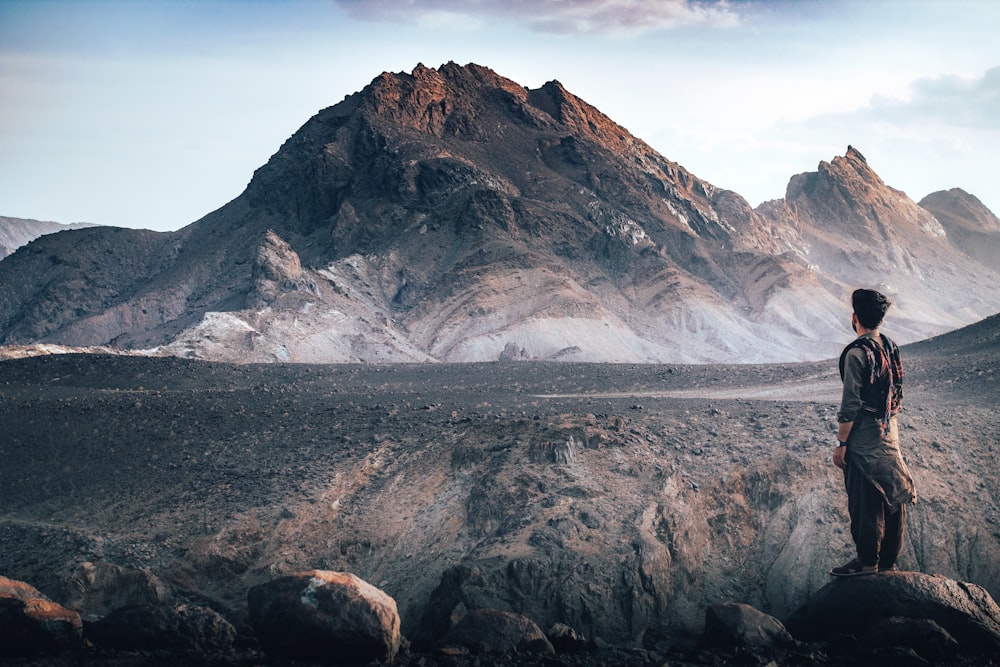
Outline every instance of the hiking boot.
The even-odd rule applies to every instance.
[[[899,572],[900,570],[896,564],[884,565],[878,564],[878,573],[893,572]]]
[[[843,566],[832,568],[830,574],[836,577],[847,577],[867,575],[872,575],[877,573],[878,569],[878,565],[864,565],[858,559],[854,559]]]

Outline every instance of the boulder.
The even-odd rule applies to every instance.
[[[248,592],[248,609],[251,623],[265,652],[272,657],[328,662],[364,664],[376,660],[391,663],[399,650],[401,641],[399,617],[395,600],[382,591],[352,574],[340,572],[314,570],[288,575],[254,587]]]
[[[86,624],[86,638],[94,643],[104,647],[122,650],[162,650],[203,654],[226,651],[232,647],[237,635],[235,628],[215,611],[204,607],[183,604],[175,606],[161,605],[138,605],[116,609],[103,618]]]
[[[555,650],[545,635],[535,623],[526,617],[514,613],[492,609],[476,609],[468,613],[453,627],[449,630],[440,642],[440,646],[461,646],[473,653],[486,653],[507,655],[517,653],[554,654]]]
[[[824,586],[786,620],[785,625],[795,638],[806,641],[824,641],[843,634],[862,636],[873,626],[893,617],[930,620],[945,630],[959,643],[963,650],[1000,651],[1000,609],[986,590],[974,584],[959,582],[941,576],[910,572],[902,572],[835,580]]]
[[[737,603],[723,603],[710,606],[706,611],[706,620],[701,642],[704,646],[714,648],[733,647],[747,650],[757,655],[780,656],[795,645],[795,640],[779,620],[749,605]]]
[[[546,637],[553,646],[557,653],[577,653],[586,651],[590,645],[585,638],[579,635],[575,629],[563,623],[554,623],[546,633]]]
[[[591,532],[579,519],[562,519],[526,529],[535,555],[510,559],[503,556],[469,559],[445,570],[424,608],[419,627],[413,632],[418,640],[434,642],[443,637],[457,621],[457,612],[478,609],[494,609],[521,614],[534,620],[543,628],[564,622],[586,637],[601,637],[615,645],[639,645],[650,628],[660,625],[662,612],[670,615],[673,623],[676,614],[687,613],[690,608],[678,603],[679,611],[669,606],[666,583],[674,576],[669,566],[680,567],[659,542],[652,544],[637,536],[641,547],[630,547],[630,541],[612,551],[595,553],[577,547],[569,548],[561,536]],[[488,501],[476,504],[475,512],[488,503],[490,516],[500,516],[516,503],[513,499],[499,499],[497,495],[483,492]],[[604,576],[613,569],[618,576]],[[699,615],[696,624],[700,627],[703,616]]]
[[[168,587],[148,569],[131,569],[104,562],[84,562],[78,564],[69,576],[69,593],[64,605],[78,612],[85,618],[98,619],[119,608],[147,605],[161,605],[168,601],[170,593]]]
[[[916,619],[900,617],[892,617],[872,626],[866,633],[859,638],[860,649],[873,653],[884,650],[905,647],[911,650],[926,661],[936,662],[957,656],[959,647],[958,642],[944,629],[933,621],[926,619]]]
[[[79,614],[54,602],[27,583],[0,576],[0,656],[19,656],[73,649],[80,646],[82,637],[82,621]]]

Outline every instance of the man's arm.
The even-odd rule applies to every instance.
[[[838,423],[837,434],[837,440],[841,443],[846,443],[847,440],[853,427],[854,421],[842,422]]]
[[[857,347],[848,352],[845,361],[842,399],[838,415],[837,439],[838,443],[833,455],[833,464],[842,469],[846,467],[846,442],[850,434],[856,416],[862,405],[860,390],[864,383],[864,352]]]

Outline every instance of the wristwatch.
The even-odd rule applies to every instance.
[[[845,441],[841,441],[837,440],[838,446],[839,447],[846,447],[847,443]]]

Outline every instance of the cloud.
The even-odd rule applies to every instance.
[[[976,78],[951,74],[917,79],[909,83],[904,92],[895,96],[875,94],[869,98],[868,103],[853,110],[819,114],[803,120],[797,125],[810,132],[825,128],[830,132],[869,132],[873,134],[894,135],[925,141],[942,137],[967,136],[970,132],[995,137],[1000,129],[1000,67],[992,67]]]
[[[906,123],[928,122],[982,129],[1000,129],[1000,67],[995,67],[986,71],[982,77],[974,78],[950,75],[919,79],[911,84],[909,98],[901,100],[875,96],[872,101],[872,115],[883,121],[895,120]]]
[[[827,160],[850,143],[863,153],[872,167],[887,184],[903,191],[916,200],[927,193],[952,187],[960,187],[978,197],[995,212],[1000,210],[995,178],[1000,140],[1000,67],[994,67],[977,76],[943,75],[912,80],[899,96],[873,95],[866,104],[851,111],[817,114],[800,121],[784,123],[780,128],[761,129],[761,137],[779,138],[799,147],[799,157],[807,153],[815,159]],[[776,145],[771,152],[771,159],[781,156],[782,150]],[[737,173],[729,179],[739,184]]]
[[[498,18],[522,24],[537,32],[557,34],[630,35],[691,25],[714,27],[732,27],[741,23],[741,15],[734,4],[725,0],[340,0],[334,1],[355,18],[371,21],[414,22],[424,26],[437,25],[460,26],[481,25],[489,20]]]

